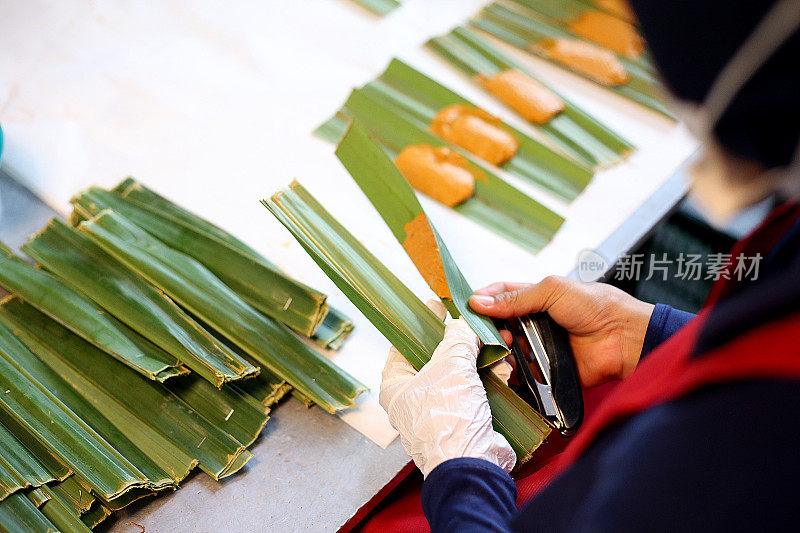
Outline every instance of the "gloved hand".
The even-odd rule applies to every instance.
[[[463,319],[450,321],[446,328],[444,338],[433,354],[431,359],[418,373],[395,348],[391,350],[384,370],[380,393],[380,403],[387,413],[392,426],[400,433],[403,446],[425,477],[437,466],[446,460],[463,457],[483,458],[510,472],[516,461],[516,455],[506,439],[492,429],[492,418],[485,390],[478,375],[476,363],[480,345],[477,336]],[[446,313],[441,302],[433,301],[427,304],[443,320]],[[499,368],[507,369],[509,365],[503,361]]]

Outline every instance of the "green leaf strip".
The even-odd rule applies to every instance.
[[[67,503],[62,500],[55,490],[45,486],[40,489],[47,499],[40,507],[40,511],[61,533],[88,533],[91,531],[70,508]]]
[[[83,515],[89,511],[98,500],[92,495],[90,489],[81,484],[76,476],[71,476],[61,482],[51,485],[52,490],[63,503],[77,516]]]
[[[254,378],[241,382],[238,386],[242,391],[261,403],[263,407],[268,408],[280,401],[292,388],[286,381],[273,375],[268,371],[262,369],[262,372]]]
[[[258,369],[227,348],[193,320],[171,300],[105,252],[87,236],[54,219],[41,231],[25,243],[21,249],[73,288],[81,292],[120,321],[175,357],[193,371],[217,386],[256,374]]]
[[[350,319],[335,308],[330,308],[328,313],[320,326],[311,338],[316,343],[322,347],[333,350],[337,350],[341,348],[346,340],[354,330],[354,325]]]
[[[37,487],[57,480],[57,474],[51,471],[30,452],[13,434],[0,423],[0,501],[20,490]],[[5,394],[5,391],[0,391],[0,394]]]
[[[190,371],[181,365],[177,358],[154,345],[104,311],[90,300],[68,286],[52,274],[36,268],[15,256],[0,242],[0,285],[10,292],[20,297],[75,333],[150,379],[162,381]]]
[[[88,528],[92,529],[101,523],[112,514],[112,511],[103,505],[98,505],[88,513],[81,517],[81,519]]]
[[[46,517],[28,497],[21,493],[17,493],[0,502],[0,531],[14,533],[58,533],[59,529]]]

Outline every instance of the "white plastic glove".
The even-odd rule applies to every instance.
[[[425,477],[437,466],[446,460],[463,457],[483,458],[510,472],[515,465],[516,455],[504,437],[493,430],[490,410],[485,390],[477,373],[476,362],[479,350],[479,339],[463,319],[450,321],[446,328],[444,338],[422,370],[418,373],[395,348],[391,350],[384,370],[380,393],[380,403],[387,413],[392,426],[400,433],[403,446]],[[440,301],[432,301],[427,304],[442,320],[447,313]],[[509,370],[508,363],[502,362],[498,369]]]

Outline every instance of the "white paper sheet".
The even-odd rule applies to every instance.
[[[354,318],[357,330],[345,347],[331,358],[377,392],[388,344],[257,201],[297,178],[423,299],[432,296],[403,251],[334,156],[332,147],[309,134],[341,105],[351,89],[380,73],[392,56],[399,56],[494,113],[530,132],[530,128],[419,45],[432,36],[443,33],[478,9],[483,0],[406,0],[400,9],[379,20],[345,0],[289,0],[225,2],[177,0],[92,2],[31,0],[4,6],[0,32],[0,120],[7,136],[3,167],[65,215],[71,195],[92,184],[110,186],[129,174],[179,203],[225,227],[303,281],[330,294],[330,302]],[[423,204],[474,288],[498,280],[536,280],[549,273],[569,273],[580,250],[597,246],[635,210],[696,147],[671,121],[553,66],[502,47],[638,145],[639,151],[625,164],[598,174],[584,193],[569,207],[511,175],[508,181],[567,216],[565,225],[548,247],[535,257],[449,210],[424,199]],[[383,447],[396,437],[373,393],[362,396],[359,407],[342,414],[341,418]],[[494,254],[474,253],[477,249],[492,249]]]

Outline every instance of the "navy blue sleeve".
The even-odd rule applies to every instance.
[[[435,468],[427,477],[422,488],[422,507],[433,533],[442,532],[509,532],[509,523],[516,510],[516,486],[511,476],[502,469],[486,460],[473,458],[460,458],[446,461]]]
[[[644,357],[650,352],[670,337],[696,316],[694,314],[675,309],[667,305],[661,304],[656,304],[648,325],[644,341],[642,352],[640,357]]]
[[[800,471],[797,451],[800,447],[800,424],[796,423],[800,392],[800,382],[764,380],[711,386],[680,399],[648,409],[603,434],[574,464],[533,499],[512,522],[512,530],[525,532],[582,531],[612,532],[627,531],[794,531],[800,521],[800,508],[797,504],[797,487]]]

